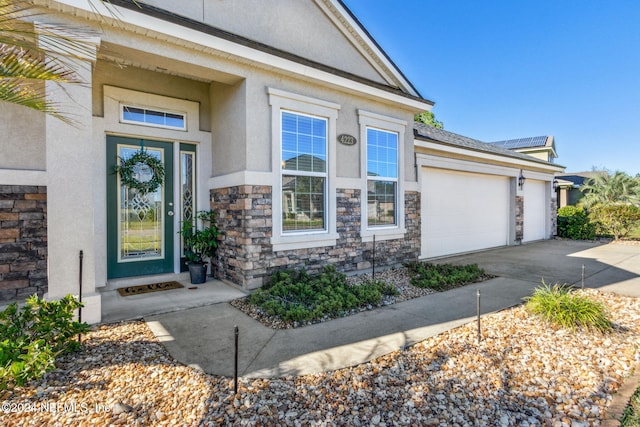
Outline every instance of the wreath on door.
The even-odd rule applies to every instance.
[[[132,156],[126,159],[119,157],[120,161],[119,165],[115,166],[115,172],[120,175],[121,183],[127,187],[135,189],[139,192],[145,194],[155,191],[164,182],[164,167],[161,160],[151,155],[145,149],[141,149]]]

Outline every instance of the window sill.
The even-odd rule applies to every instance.
[[[361,237],[363,242],[372,242],[375,236],[376,241],[387,240],[400,239],[404,239],[406,234],[406,229],[402,228],[395,227],[391,228],[382,228],[376,229],[374,228],[361,231]]]
[[[302,249],[331,246],[335,246],[338,238],[338,234],[328,234],[324,233],[322,234],[299,234],[288,236],[273,237],[271,240],[273,251],[280,251]]]

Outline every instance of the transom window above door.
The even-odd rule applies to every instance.
[[[180,130],[186,130],[186,113],[164,111],[131,105],[121,104],[121,122],[124,123],[139,124],[148,126],[166,128]]]

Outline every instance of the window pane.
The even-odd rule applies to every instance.
[[[291,113],[283,112],[282,117],[282,128],[283,132],[290,132],[294,134],[297,133],[297,120],[296,118],[297,116]]]
[[[145,122],[144,121],[144,110],[139,108],[130,107],[124,106],[123,109],[123,119],[129,121]]]
[[[312,171],[312,167],[313,157],[309,155],[305,154],[305,155],[298,156],[297,161],[298,159],[298,163],[297,170],[302,171]]]
[[[170,113],[163,111],[152,110],[127,106],[122,106],[123,120],[133,122],[155,126],[170,127],[180,129],[185,129],[185,114],[180,114]]]
[[[367,131],[367,176],[377,176],[389,178],[398,178],[398,134],[369,128]]]
[[[283,168],[287,170],[295,170],[309,172],[326,172],[327,144],[326,130],[327,122],[325,119],[301,115],[289,112],[282,112],[282,156]]]
[[[167,113],[166,116],[166,125],[172,127],[181,128],[185,128],[184,117],[181,115],[179,115]]]
[[[146,122],[152,124],[161,125],[165,125],[165,114],[161,112],[150,110],[145,110],[146,114]]]
[[[282,180],[282,217],[283,231],[321,230],[325,230],[325,178],[318,177],[283,175]]]
[[[390,181],[385,181],[369,180],[367,184],[368,202],[368,226],[396,225],[396,182]]]
[[[283,132],[282,139],[282,147],[283,151],[295,152],[297,149],[297,141],[296,134],[294,133]]]

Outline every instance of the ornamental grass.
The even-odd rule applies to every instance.
[[[525,298],[527,310],[532,313],[553,324],[566,329],[584,329],[595,330],[603,333],[610,331],[613,327],[605,308],[602,304],[576,292],[569,284],[548,286],[543,280],[542,285],[534,290],[533,295]]]

